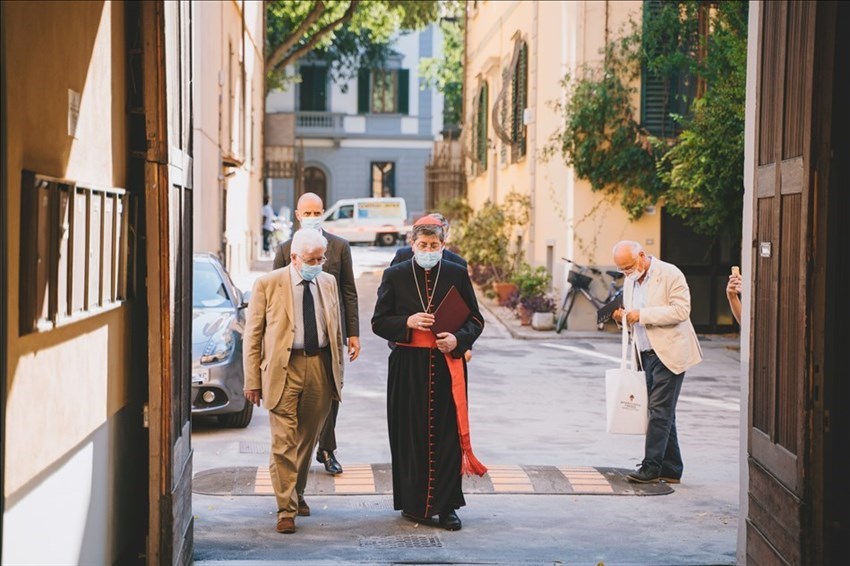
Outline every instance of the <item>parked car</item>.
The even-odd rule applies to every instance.
[[[253,405],[244,398],[244,374],[242,358],[242,349],[245,313],[249,293],[244,294],[235,286],[217,257],[211,254],[194,254],[193,259],[192,381],[192,415],[216,415],[220,424],[227,427],[246,428],[252,419]]]
[[[405,238],[410,229],[407,219],[407,212],[405,199],[397,197],[384,197],[382,198],[360,198],[339,200],[327,210],[323,218],[323,229],[348,240],[352,243],[373,243],[378,245],[389,246]]]

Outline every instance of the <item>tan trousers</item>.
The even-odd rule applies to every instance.
[[[303,494],[306,484],[312,456],[320,431],[329,411],[332,397],[332,390],[324,357],[330,355],[325,353],[311,357],[292,354],[286,382],[281,400],[273,410],[269,411],[272,442],[270,465],[270,475],[278,506],[278,518],[297,516],[298,494]]]

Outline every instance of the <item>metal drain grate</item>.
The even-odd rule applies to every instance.
[[[239,453],[244,454],[266,454],[270,453],[270,446],[269,442],[251,441],[239,441]]]
[[[384,549],[407,548],[442,548],[443,544],[439,537],[435,535],[392,535],[390,536],[366,537],[361,537],[359,543],[361,547]]]

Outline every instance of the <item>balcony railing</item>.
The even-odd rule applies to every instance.
[[[305,134],[314,133],[328,135],[342,135],[344,131],[343,124],[343,120],[344,114],[338,113],[311,111],[299,111],[296,115],[296,129]]]

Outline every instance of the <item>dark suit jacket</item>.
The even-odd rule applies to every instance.
[[[323,267],[323,271],[332,275],[336,278],[340,296],[341,311],[343,323],[344,337],[355,336],[359,337],[358,297],[353,272],[353,267],[350,246],[347,240],[322,230],[322,234],[328,239],[328,247],[325,253],[327,260]],[[279,269],[288,265],[291,260],[291,238],[278,247],[273,264],[273,269]]]
[[[390,265],[395,265],[405,260],[413,258],[414,254],[411,246],[406,246],[398,249]],[[467,268],[467,261],[457,254],[445,248],[442,255],[443,259]]]

